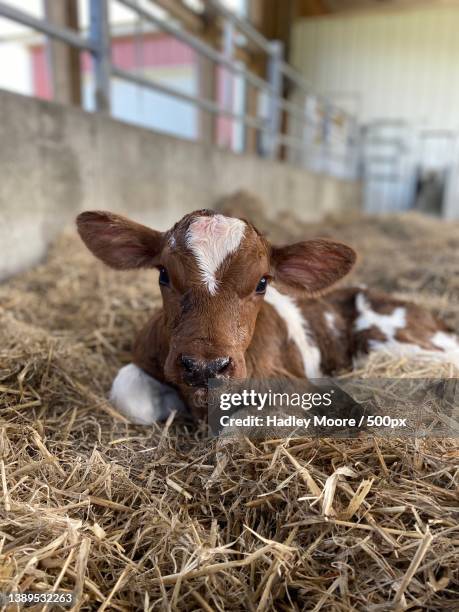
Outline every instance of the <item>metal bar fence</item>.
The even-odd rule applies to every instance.
[[[13,21],[61,41],[81,50],[87,50],[91,52],[96,52],[96,46],[94,42],[81,36],[72,30],[57,26],[43,19],[39,19],[4,2],[0,2],[0,16]]]
[[[233,13],[216,0],[208,0],[206,6],[224,21],[225,43],[223,53],[169,21],[140,6],[136,0],[116,0],[122,5],[150,24],[172,36],[235,76],[241,77],[247,85],[253,87],[268,100],[267,116],[251,116],[236,112],[228,106],[230,97],[225,94],[223,106],[214,100],[201,98],[139,74],[119,68],[112,63],[109,18],[109,0],[88,0],[90,19],[89,37],[85,37],[74,31],[35,17],[0,1],[0,17],[4,17],[91,54],[94,64],[95,86],[95,107],[98,112],[110,112],[110,79],[114,77],[175,98],[217,116],[224,116],[258,131],[260,144],[259,153],[276,160],[280,144],[294,152],[290,159],[298,159],[298,151],[307,152],[308,143],[303,137],[304,128],[317,129],[324,141],[324,147],[332,147],[336,142],[346,148],[346,141],[335,136],[331,127],[333,113],[338,113],[352,124],[353,118],[329,100],[313,92],[310,84],[291,66],[284,60],[281,42],[268,40],[246,21]],[[235,31],[243,35],[249,42],[262,50],[267,56],[267,75],[265,79],[249,70],[236,60],[232,51]],[[323,111],[315,118],[304,106],[284,97],[285,84],[292,83],[301,100],[315,99]],[[283,112],[295,129],[282,134],[282,116]],[[330,158],[345,157],[335,152],[330,151]]]
[[[262,89],[270,89],[270,84],[253,73],[242,68],[236,63],[198,38],[148,11],[136,4],[135,0],[116,0],[121,4],[128,8],[147,21],[155,25],[160,29],[187,45],[195,51],[201,54],[218,64],[243,77],[255,87]]]
[[[264,121],[257,118],[235,113],[228,109],[221,107],[217,103],[185,93],[175,88],[161,84],[128,71],[114,67],[113,66],[111,71],[112,75],[119,78],[149,89],[177,98],[183,101],[194,105],[205,111],[218,115],[224,115],[247,125],[263,131],[268,129]]]
[[[106,0],[98,1],[90,0],[90,37],[94,46],[93,55],[96,88],[95,89],[95,98],[96,108],[98,111],[105,112],[110,110],[110,87],[111,67],[110,58],[111,52],[110,33],[108,13],[108,6]]]

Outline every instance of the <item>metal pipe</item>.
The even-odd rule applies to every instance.
[[[311,123],[308,121],[308,117],[304,109],[298,105],[291,102],[283,98],[279,98],[278,101],[279,107],[286,111],[288,114],[293,116],[306,123],[306,122]]]
[[[110,84],[111,62],[111,48],[108,13],[107,0],[90,0],[90,35],[95,48],[92,52],[92,56],[94,63],[95,87],[95,99],[96,109],[101,112],[108,112],[110,109]]]
[[[280,134],[278,138],[279,144],[285,145],[292,148],[306,150],[307,148],[307,143],[299,138],[292,136],[284,134]],[[345,153],[341,154],[330,151],[327,153],[327,157],[339,159],[344,159],[348,156]]]
[[[95,51],[94,42],[83,37],[68,28],[60,27],[41,19],[35,17],[2,2],[0,2],[0,16],[19,23],[25,26],[38,31],[50,37],[57,39],[74,47],[84,50]]]
[[[266,52],[271,58],[273,53],[272,41],[268,40],[247,22],[239,18],[236,14],[225,7],[217,0],[207,0],[206,3],[212,7],[217,12],[225,18],[235,24],[237,28]],[[286,62],[281,60],[279,67],[280,71],[306,93],[311,95],[313,89],[312,84],[305,79],[300,73]],[[348,117],[352,117],[347,112],[331,103],[329,99],[324,96],[316,94],[312,94],[319,99],[330,105],[330,107],[335,108]]]
[[[234,45],[234,25],[230,21],[225,22],[223,43],[224,55],[228,60],[233,61]],[[234,78],[234,74],[232,73],[225,72],[223,82],[223,102],[225,107],[228,108],[232,105],[233,101]]]
[[[298,85],[307,93],[311,93],[312,86],[300,73],[287,63],[284,60],[281,64],[280,68],[284,75],[292,81]]]
[[[305,93],[311,95],[329,107],[329,109],[336,110],[338,111],[348,118],[353,118],[351,114],[333,103],[329,98],[320,94],[314,93],[312,84],[305,79],[297,70],[285,62],[281,62],[281,70],[286,77],[301,89]]]
[[[216,0],[207,0],[205,4],[209,5],[217,12],[226,19],[235,24],[238,29],[254,42],[268,54],[271,53],[270,41],[261,34],[247,22],[241,19],[233,12],[229,10]]]
[[[159,18],[137,5],[131,0],[118,0],[119,3],[130,9],[146,20],[156,25],[162,30],[170,34],[199,53],[205,56],[211,60],[224,66],[234,73],[242,76],[249,82],[256,87],[260,89],[270,90],[270,84],[250,71],[246,70],[236,63],[226,58],[225,55],[219,52],[189,33]]]
[[[308,112],[302,107],[287,100],[283,98],[279,98],[278,101],[279,106],[289,114],[303,122],[309,127],[317,127],[322,126],[324,120],[317,119],[317,117]]]
[[[302,150],[306,148],[306,142],[298,138],[290,136],[286,134],[280,134],[278,137],[279,144],[285,145],[293,148]]]
[[[267,153],[272,159],[276,159],[278,150],[278,138],[281,127],[281,116],[279,100],[282,96],[282,73],[280,69],[280,65],[282,61],[283,51],[283,44],[279,41],[272,41],[270,45],[270,51],[268,67],[269,78],[273,92],[270,96],[269,103],[269,112],[270,134]]]
[[[266,131],[269,129],[263,120],[252,117],[235,113],[220,106],[212,101],[200,98],[180,91],[174,88],[143,77],[139,75],[114,67],[111,70],[112,75],[119,78],[140,86],[180,99],[185,102],[196,106],[208,112],[218,115],[225,115],[252,127],[256,128],[262,131]]]

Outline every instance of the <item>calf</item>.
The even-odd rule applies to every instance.
[[[134,422],[148,424],[164,418],[175,408],[182,407],[184,402],[195,416],[203,416],[209,378],[317,378],[351,366],[354,358],[371,351],[384,349],[399,355],[423,355],[459,364],[459,345],[457,337],[440,321],[418,306],[361,288],[330,289],[352,269],[356,256],[352,248],[338,242],[316,239],[281,247],[272,246],[249,222],[205,209],[184,216],[171,230],[163,233],[108,212],[84,212],[76,219],[80,236],[95,256],[115,269],[157,268],[164,307],[156,312],[138,336],[134,346],[132,363],[120,370],[112,385],[111,398],[118,409]]]

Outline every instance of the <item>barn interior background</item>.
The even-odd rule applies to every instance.
[[[234,449],[221,463],[204,430],[193,431],[179,422],[146,430],[121,421],[104,398],[114,373],[127,359],[134,334],[160,298],[148,273],[125,276],[103,268],[86,253],[69,227],[79,210],[101,208],[122,212],[163,230],[193,208],[213,207],[219,198],[239,188],[251,192],[240,211],[279,242],[320,234],[347,240],[364,255],[354,279],[422,303],[459,330],[459,85],[456,77],[459,54],[459,2],[452,0],[39,0],[0,0],[0,280],[0,394],[0,590],[72,590],[79,609],[310,610],[458,609],[457,446],[453,440],[280,441]],[[358,371],[362,376],[457,377],[453,367],[376,357]]]
[[[0,236],[11,256],[0,264],[0,276],[7,276],[37,260],[65,222],[69,222],[77,211],[109,202],[111,209],[129,211],[164,228],[196,203],[209,206],[223,193],[243,186],[266,200],[269,217],[288,209],[304,219],[316,219],[331,211],[390,212],[415,209],[446,218],[459,217],[458,169],[459,151],[456,112],[459,94],[456,78],[458,7],[454,1],[421,2],[417,0],[344,2],[273,1],[187,2],[138,0],[82,1],[13,0],[0,2],[0,107],[5,120],[1,126],[3,176],[0,191],[2,204]]]

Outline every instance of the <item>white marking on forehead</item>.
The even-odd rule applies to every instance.
[[[176,239],[174,235],[171,235],[169,238],[169,245],[171,249],[175,248],[176,244]]]
[[[212,216],[201,216],[194,219],[190,224],[186,234],[186,243],[195,256],[203,281],[206,285],[211,295],[215,294],[218,288],[218,282],[215,275],[219,267],[228,255],[232,253],[239,247],[245,231],[246,224],[241,220],[217,214]]]
[[[289,339],[295,343],[301,355],[306,376],[311,379],[321,377],[321,372],[320,366],[321,358],[321,354],[319,348],[311,341],[309,325],[294,299],[287,295],[281,293],[269,285],[266,291],[265,300],[272,305],[278,314],[283,320],[287,327]]]

